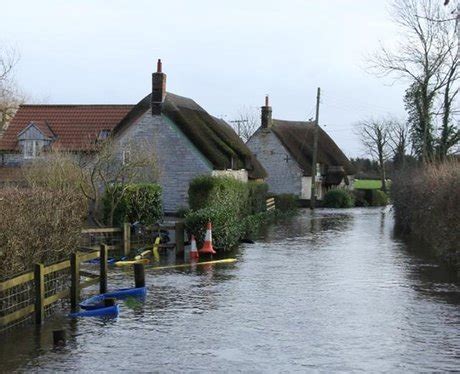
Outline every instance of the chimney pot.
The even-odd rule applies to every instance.
[[[272,125],[272,108],[269,104],[269,97],[267,94],[265,97],[265,105],[261,107],[261,127],[264,128],[270,128]]]
[[[152,74],[152,84],[151,103],[151,107],[152,115],[160,115],[162,108],[162,103],[164,102],[166,94],[166,75],[162,71],[162,64],[161,59],[158,59],[157,64],[157,72]]]

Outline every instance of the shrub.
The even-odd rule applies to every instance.
[[[275,195],[275,204],[276,210],[280,211],[281,212],[285,212],[294,211],[298,209],[298,198],[296,195],[292,194],[278,194],[280,195]]]
[[[189,205],[191,210],[197,210],[211,206],[227,206],[238,207],[238,212],[243,213],[247,206],[248,196],[248,189],[245,183],[242,182],[230,177],[218,177],[207,175],[194,178],[191,182],[188,190],[189,198]]]
[[[191,210],[185,216],[185,224],[188,231],[196,236],[199,243],[203,241],[207,222],[211,221],[213,225],[213,238],[216,248],[230,248],[237,244],[241,238],[246,236],[261,221],[253,215],[265,211],[268,186],[264,183],[252,182],[245,183],[229,177],[199,176],[192,181],[189,188],[189,202]]]
[[[48,264],[68,258],[78,247],[87,209],[86,201],[82,199],[80,195],[76,195],[72,190],[60,189],[53,190],[40,187],[34,187],[25,189],[19,189],[11,188],[0,190],[0,258],[0,278],[11,276],[16,273],[31,270],[34,263],[43,263]]]
[[[106,224],[119,226],[125,222],[141,222],[145,224],[152,224],[158,221],[162,216],[161,186],[151,183],[143,183],[137,184],[122,185],[116,184],[108,187],[103,199],[104,209],[104,219]]]
[[[458,235],[460,224],[460,177],[460,169],[458,161],[451,161],[438,164],[432,164],[410,171],[403,172],[395,177],[391,189],[391,193],[395,215],[396,230],[406,234],[410,234],[426,243],[444,257],[454,261],[457,255],[457,265],[460,266],[460,261],[458,257]]]
[[[204,175],[193,179],[188,189],[190,210],[197,210],[211,206],[229,206],[233,208],[237,207],[237,214],[242,217],[251,214],[264,211],[267,191],[269,187],[264,183],[251,181],[246,183],[242,182],[230,177],[219,177]]]
[[[388,197],[386,193],[380,190],[373,190],[372,195],[372,206],[384,206],[388,205]]]
[[[346,189],[335,188],[328,191],[325,195],[323,201],[323,206],[331,208],[349,208],[354,206],[354,199],[353,195],[350,191]]]
[[[249,204],[248,205],[249,210],[249,214],[255,214],[266,211],[266,202],[268,190],[268,186],[266,183],[256,182],[251,181],[247,183]]]
[[[213,243],[216,248],[227,249],[236,245],[241,237],[242,232],[240,223],[236,215],[234,210],[223,207],[212,206],[189,212],[186,216],[185,221],[185,227],[189,233],[193,233],[196,237],[198,244],[202,245],[204,239],[207,223],[211,220],[213,227]]]
[[[366,194],[367,190],[355,189],[352,191],[356,207],[368,207],[369,205],[369,203],[367,199],[366,198]]]

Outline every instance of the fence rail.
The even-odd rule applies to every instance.
[[[117,250],[128,256],[132,246],[151,245],[144,239],[131,234],[131,226],[128,222],[120,228],[91,228],[82,230],[82,244],[77,252],[73,253],[69,259],[49,265],[35,264],[33,271],[13,277],[0,283],[0,332],[33,318],[38,325],[43,322],[47,314],[58,302],[66,299],[70,301],[71,309],[75,310],[78,305],[81,290],[92,285],[99,283],[101,293],[107,292],[107,266],[108,252]],[[154,226],[152,230],[175,230],[175,242],[160,245],[160,249],[175,249],[176,254],[184,251],[184,225],[181,221],[174,224],[168,225]],[[96,258],[100,259],[99,274],[80,269],[80,264]],[[81,277],[88,278],[82,281]]]
[[[276,207],[275,203],[275,199],[273,196],[272,198],[268,198],[266,201],[266,210],[269,211],[274,210]]]

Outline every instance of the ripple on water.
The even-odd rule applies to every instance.
[[[368,209],[303,211],[298,217],[268,228],[265,237],[253,245],[243,245],[236,254],[239,261],[235,264],[156,272],[147,271],[148,295],[144,304],[122,304],[120,317],[112,320],[86,319],[70,322],[64,318],[57,321],[55,326],[65,326],[68,332],[68,345],[64,350],[54,351],[50,345],[50,323],[46,324],[41,334],[32,335],[29,328],[11,335],[1,343],[1,368],[5,371],[12,370],[49,372],[62,371],[93,372],[97,371],[162,372],[254,372],[359,371],[370,372],[439,371],[456,370],[460,365],[460,289],[453,276],[430,259],[417,256],[392,235],[392,218],[389,209]],[[129,287],[133,276],[120,271],[111,273],[110,287]]]

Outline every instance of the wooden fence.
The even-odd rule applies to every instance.
[[[35,264],[33,271],[13,277],[0,283],[0,333],[14,326],[32,319],[38,324],[42,323],[47,315],[51,315],[53,307],[57,306],[59,301],[69,300],[72,311],[76,309],[79,302],[81,289],[99,283],[100,293],[107,292],[107,273],[108,269],[107,260],[109,251],[121,249],[123,254],[128,255],[133,245],[151,244],[145,242],[145,238],[140,239],[131,235],[130,224],[126,224],[121,228],[90,228],[82,231],[83,243],[79,250],[72,254],[68,260],[49,265]],[[161,245],[160,249],[174,249],[178,253],[184,251],[184,225],[181,221],[173,225],[157,227],[157,229],[175,230],[175,243]],[[81,268],[81,263],[99,258],[99,274]],[[82,276],[85,280],[81,281]]]
[[[266,199],[266,210],[269,211],[274,210],[276,208],[275,203],[275,198],[273,197]]]

